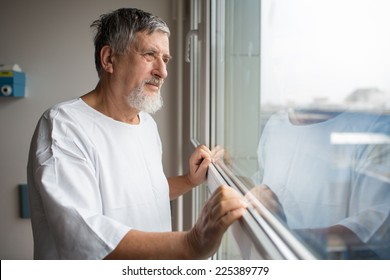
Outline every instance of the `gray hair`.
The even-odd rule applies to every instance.
[[[165,33],[169,36],[170,35],[170,31],[166,23],[160,18],[142,10],[134,8],[122,8],[106,14],[101,15],[99,19],[94,21],[91,25],[91,28],[96,28],[96,33],[94,38],[95,52],[95,64],[99,77],[101,77],[102,69],[100,57],[100,51],[105,45],[109,45],[112,49],[114,53],[120,54],[124,54],[128,51],[130,46],[134,43],[136,33],[145,31],[149,34],[159,31]]]

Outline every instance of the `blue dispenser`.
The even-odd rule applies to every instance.
[[[25,84],[26,78],[25,73],[21,71],[7,70],[2,70],[4,71],[0,71],[0,96],[3,97],[25,97]]]

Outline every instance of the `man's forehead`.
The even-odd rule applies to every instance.
[[[161,52],[167,52],[168,55],[169,53],[169,37],[167,33],[159,31],[156,31],[150,34],[146,32],[140,32],[136,34],[135,46],[140,49],[146,49],[150,48],[157,49]]]

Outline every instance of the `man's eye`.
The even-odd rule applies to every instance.
[[[146,61],[151,62],[152,62],[160,58],[160,55],[157,53],[153,51],[148,51],[150,52],[146,52],[142,53],[143,58],[144,57]],[[166,55],[161,55],[162,62],[163,61],[166,65],[170,61],[171,57]]]
[[[146,52],[148,53],[144,53],[144,57],[149,61],[153,61],[155,58],[155,53],[153,52]]]
[[[170,58],[163,58],[164,63],[167,64],[168,64],[168,63],[170,60]]]

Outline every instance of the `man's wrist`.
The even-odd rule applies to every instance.
[[[187,247],[186,254],[186,259],[190,259],[194,260],[197,259],[201,259],[201,255],[199,251],[200,248],[198,247],[200,246],[199,242],[196,242],[196,236],[195,229],[193,228],[190,230],[185,232],[185,237],[184,235],[185,241],[184,240],[186,249]]]
[[[190,173],[188,173],[184,175],[186,182],[187,185],[191,188],[193,188],[197,186],[199,184],[194,183],[191,179],[191,177]]]

